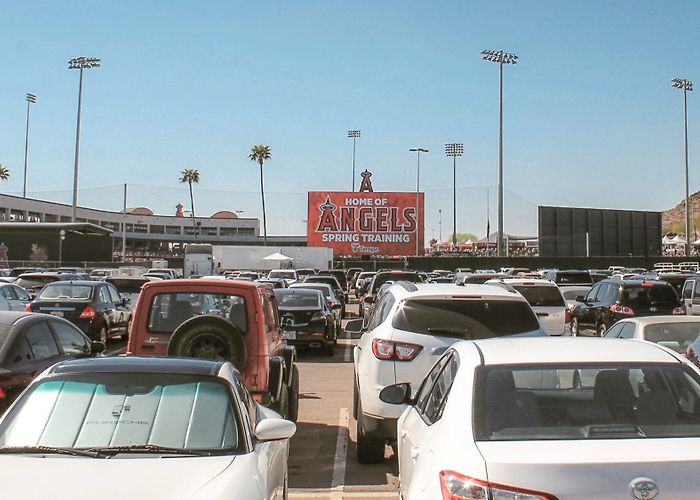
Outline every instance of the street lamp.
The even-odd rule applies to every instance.
[[[37,99],[36,95],[30,93],[26,93],[27,107],[26,127],[25,136],[25,145],[24,168],[23,198],[26,198],[27,182],[28,155],[29,149],[29,140],[28,142],[29,134],[30,112],[30,105],[36,103]]]
[[[456,231],[456,157],[463,155],[463,144],[459,143],[447,143],[445,146],[445,155],[453,157],[453,233],[452,242],[455,246],[457,242]]]
[[[352,138],[353,142],[352,165],[352,192],[356,191],[355,190],[355,161],[356,139],[361,136],[361,130],[348,130],[348,138]]]
[[[72,214],[72,222],[76,221],[78,190],[79,162],[80,144],[80,132],[82,100],[83,76],[83,70],[96,68],[100,68],[100,59],[96,58],[79,57],[69,60],[69,69],[80,69],[78,106],[76,133],[75,156],[74,168],[73,191]]]
[[[416,190],[416,256],[420,256],[419,249],[419,233],[418,226],[420,217],[419,210],[419,190],[420,168],[420,152],[427,153],[430,151],[424,148],[410,148],[409,151],[417,153],[417,167]]]
[[[500,258],[503,254],[503,64],[516,64],[518,59],[518,55],[501,51],[481,50],[482,59],[491,62],[499,63],[499,171],[498,194],[498,220],[497,243],[497,254]]]
[[[684,104],[684,123],[685,145],[685,224],[686,246],[686,256],[691,256],[690,225],[690,215],[689,192],[689,183],[688,150],[688,132],[687,109],[687,92],[693,90],[691,81],[676,78],[672,80],[672,87],[683,90]]]

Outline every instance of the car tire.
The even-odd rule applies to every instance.
[[[570,326],[571,334],[573,337],[580,336],[579,323],[577,318],[572,318],[570,322]]]
[[[357,440],[357,458],[359,463],[364,464],[377,464],[383,462],[384,456],[385,441],[379,438],[367,435],[362,424],[363,416],[361,407],[361,403],[358,397]]]
[[[332,357],[334,355],[335,351],[335,344],[331,342],[327,342],[329,343],[324,343],[321,349],[322,349],[323,354],[326,356]]]
[[[288,388],[288,418],[293,422],[297,422],[299,410],[299,396],[300,382],[298,368],[295,364],[292,370],[292,377],[290,386]]]
[[[229,361],[240,371],[244,372],[247,359],[247,350],[243,333],[239,328],[223,319],[211,316],[199,316],[187,320],[174,331],[168,346],[168,356],[188,357]]]
[[[602,323],[598,325],[597,332],[598,337],[603,337],[605,333],[607,330],[607,326],[603,323]]]

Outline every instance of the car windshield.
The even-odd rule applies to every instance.
[[[75,285],[60,283],[47,285],[37,296],[37,300],[89,300],[92,296],[94,287],[82,285]]]
[[[275,294],[280,308],[294,308],[317,309],[321,309],[321,302],[320,300],[322,296],[320,292],[311,290],[298,290],[275,290]]]
[[[659,364],[606,364],[499,366],[477,368],[475,383],[474,437],[478,441],[565,440],[679,437],[700,437],[700,378],[690,367],[677,363]]]
[[[441,336],[455,336],[468,339],[480,339],[531,332],[539,329],[539,324],[528,303],[522,300],[495,300],[448,298],[438,299],[409,299],[400,304],[393,319],[392,326],[397,329],[418,333]]]
[[[531,306],[537,306],[564,307],[565,305],[563,297],[556,286],[541,286],[519,285],[512,285],[521,295],[523,295]]]
[[[148,328],[150,332],[172,333],[179,326],[187,320],[197,315],[217,316],[227,320],[237,327],[243,332],[247,332],[248,323],[245,299],[241,296],[234,295],[203,293],[165,293],[155,295],[151,300]]]
[[[237,450],[241,444],[239,420],[233,410],[232,398],[226,386],[215,378],[190,375],[123,373],[86,373],[77,375],[46,379],[34,386],[22,396],[0,426],[0,452],[2,447],[25,447],[46,446],[68,448],[104,448],[124,446],[151,445],[185,449]]]
[[[650,341],[658,343],[667,347],[679,353],[685,353],[690,345],[697,339],[700,334],[700,319],[696,322],[662,323],[647,325],[644,329],[644,339]]]

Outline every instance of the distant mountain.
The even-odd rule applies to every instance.
[[[662,232],[665,234],[670,232],[675,233],[685,233],[685,204],[683,200],[672,208],[662,212]],[[690,194],[691,220],[691,233],[695,234],[700,233],[700,191]]]

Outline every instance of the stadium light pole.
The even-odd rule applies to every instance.
[[[417,153],[417,166],[416,189],[416,256],[420,256],[419,249],[419,231],[418,226],[420,217],[419,210],[419,200],[420,178],[420,156],[421,152],[426,153],[430,150],[423,148],[410,148],[409,151]]]
[[[31,93],[26,93],[27,109],[26,121],[25,142],[24,169],[23,192],[23,198],[26,198],[27,184],[28,155],[29,153],[29,135],[30,113],[30,108],[31,104],[35,104],[37,101],[37,96]]]
[[[691,81],[684,79],[676,78],[672,80],[672,86],[683,91],[684,114],[685,162],[685,225],[686,247],[685,252],[686,256],[691,256],[690,225],[689,174],[688,157],[688,126],[687,103],[687,92],[693,90]]]
[[[361,136],[361,130],[348,130],[348,138],[352,138],[353,143],[352,164],[352,192],[356,191],[355,190],[355,161],[356,143],[356,139]]]
[[[81,114],[82,106],[83,71],[87,69],[99,68],[101,60],[97,58],[80,57],[69,60],[69,69],[76,69],[80,70],[78,106],[77,116],[76,135],[74,169],[73,190],[72,213],[71,221],[76,222],[78,191],[79,163],[80,147]]]
[[[446,156],[453,157],[453,231],[452,242],[455,246],[457,242],[456,231],[456,157],[463,155],[463,144],[459,143],[447,143],[445,146],[445,152]]]
[[[503,256],[503,64],[516,64],[518,59],[518,55],[501,51],[481,50],[482,59],[491,62],[499,63],[499,171],[498,194],[498,220],[497,243],[497,254],[499,257]]]

